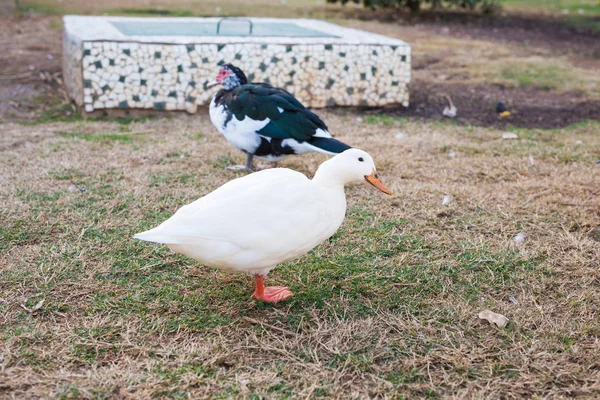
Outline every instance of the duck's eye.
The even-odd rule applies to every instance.
[[[364,159],[361,157],[359,157],[358,160],[360,162],[364,162]]]

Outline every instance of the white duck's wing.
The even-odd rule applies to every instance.
[[[239,270],[253,267],[273,265],[296,257],[305,253],[334,233],[342,222],[345,211],[345,201],[336,208],[322,190],[302,174],[286,169],[269,169],[230,182],[204,197],[182,208],[172,217],[156,228],[134,236],[139,239],[169,244],[172,248],[208,265],[222,268]]]

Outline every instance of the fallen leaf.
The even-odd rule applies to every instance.
[[[507,324],[509,320],[509,319],[504,316],[500,314],[495,313],[489,310],[482,310],[478,315],[479,319],[484,319],[495,325],[500,328],[504,328]]]
[[[518,135],[514,133],[510,132],[504,132],[502,135],[502,139],[505,140],[507,140],[518,139]]]
[[[43,306],[45,300],[43,299],[40,301],[35,305],[31,308],[28,308],[24,303],[20,305],[20,306],[28,312],[31,313],[33,313],[38,310]]]
[[[443,198],[442,202],[442,206],[446,206],[450,203],[451,199],[452,198],[448,195],[445,195]]]

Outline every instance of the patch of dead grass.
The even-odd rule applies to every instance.
[[[370,152],[394,196],[389,199],[360,184],[348,189],[349,215],[341,231],[309,255],[275,270],[269,280],[291,285],[297,296],[273,308],[250,300],[251,282],[245,277],[208,270],[161,247],[132,241],[131,234],[161,222],[180,206],[239,176],[222,168],[229,160],[241,161],[243,157],[215,133],[206,114],[134,122],[124,127],[115,122],[95,121],[24,126],[5,123],[0,152],[0,193],[2,248],[0,259],[0,394],[15,397],[202,397],[247,398],[251,396],[320,398],[383,397],[561,397],[600,395],[598,301],[600,250],[591,232],[600,225],[600,169],[593,167],[600,149],[595,122],[561,130],[517,130],[520,140],[506,141],[499,130],[408,120],[356,123],[357,113],[319,111],[339,139]],[[289,158],[281,164],[311,175],[325,155]],[[496,329],[476,317],[483,308],[506,315],[511,321],[505,330]],[[44,307],[30,315],[18,305],[28,299],[32,304],[44,298]],[[520,246],[511,239],[522,230],[528,237]],[[444,194],[453,196],[449,206],[440,205]],[[129,135],[133,140],[119,140],[118,135]]]

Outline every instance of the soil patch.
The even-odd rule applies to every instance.
[[[528,128],[558,128],[587,120],[600,120],[600,101],[587,99],[576,93],[557,94],[553,92],[529,89],[515,88],[502,89],[496,86],[467,86],[459,84],[433,85],[422,82],[416,82],[411,91],[410,107],[406,108],[396,106],[377,109],[376,112],[405,117],[414,117],[443,119],[442,111],[448,102],[444,96],[449,96],[458,110],[456,121],[460,123],[484,126],[492,126],[502,128],[509,126],[514,126]],[[498,101],[504,101],[512,115],[505,118],[500,118],[495,111],[495,106]]]

